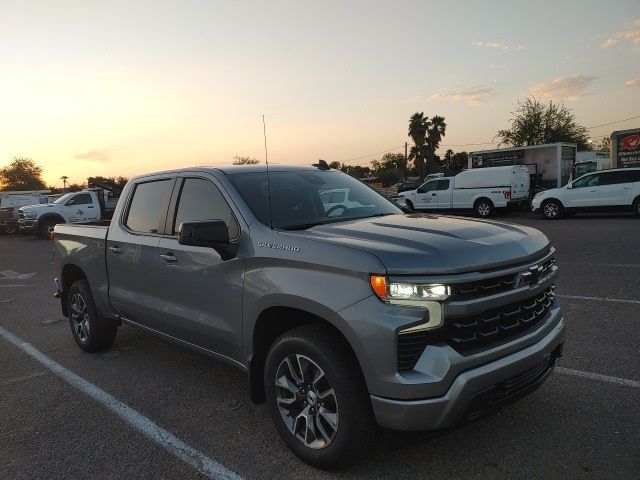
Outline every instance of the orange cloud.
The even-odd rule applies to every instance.
[[[579,99],[585,95],[585,91],[588,87],[597,77],[578,75],[566,77],[557,77],[550,82],[537,85],[531,88],[531,94],[535,97],[549,100],[554,99],[564,99],[574,101]]]
[[[109,156],[106,151],[102,150],[92,150],[74,155],[74,159],[92,161],[100,163],[105,163],[109,161]]]
[[[607,49],[612,47],[617,44],[621,40],[625,39],[630,41],[636,45],[640,45],[640,20],[636,20],[633,25],[631,29],[626,30],[615,33],[609,37],[607,39],[602,45],[601,43],[601,48]]]
[[[476,107],[485,103],[496,94],[495,90],[490,88],[482,88],[478,89],[461,91],[461,90],[448,92],[448,91],[435,94],[430,97],[430,100],[452,100],[457,101],[461,100],[465,101],[468,105]]]

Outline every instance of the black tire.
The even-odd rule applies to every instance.
[[[408,208],[413,211],[415,211],[414,205],[413,204],[410,200],[406,199],[405,198],[405,203],[407,207]]]
[[[480,198],[475,202],[474,206],[474,210],[477,216],[481,218],[488,218],[494,215],[495,209],[494,205],[490,199],[484,198]]]
[[[12,225],[4,228],[4,233],[5,233],[9,235],[13,235],[17,233],[18,233],[18,227],[13,225]]]
[[[56,224],[61,223],[57,219],[53,218],[49,218],[42,221],[38,226],[37,232],[39,237],[44,238],[49,238],[49,234],[51,230],[52,231]]]
[[[91,292],[88,282],[85,279],[74,282],[67,295],[67,305],[69,318],[69,322],[74,339],[80,348],[87,352],[91,353],[101,351],[110,348],[114,341],[117,330],[117,326],[104,320],[98,313]]]
[[[640,197],[639,197],[635,199],[633,203],[633,213],[636,217],[640,218]]]
[[[549,199],[544,201],[541,206],[541,212],[544,217],[549,220],[555,220],[561,218],[564,214],[564,208],[561,202],[557,200],[553,199]]]
[[[378,436],[378,429],[373,414],[365,382],[356,360],[343,339],[321,325],[313,324],[295,328],[282,335],[273,343],[267,356],[264,374],[265,393],[270,414],[281,437],[294,454],[309,464],[322,469],[332,469],[341,468],[355,463],[372,451]],[[288,388],[277,386],[275,380],[284,378],[284,372],[293,372],[285,366],[288,358],[294,365],[297,358],[296,372],[303,372],[299,365],[304,365],[306,376],[321,379],[305,385],[305,374],[298,374],[299,382],[294,377],[286,376],[295,381],[287,383]],[[296,421],[306,412],[311,415],[313,431],[311,436],[306,433],[307,422]],[[326,411],[335,418],[335,430],[324,419]],[[282,400],[284,396],[295,401],[280,408],[278,397]],[[304,424],[305,440],[292,433],[299,429]],[[291,429],[285,422],[285,417],[291,418],[296,415]],[[307,445],[307,438],[316,443],[315,448]],[[316,375],[319,370],[324,376]],[[334,395],[326,395],[331,390]]]

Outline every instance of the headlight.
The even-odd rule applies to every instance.
[[[370,275],[370,281],[371,287],[378,298],[391,305],[396,305],[400,307],[415,307],[425,310],[425,315],[422,321],[399,330],[399,334],[430,330],[440,328],[444,323],[444,307],[442,302],[451,295],[451,289],[448,285],[401,282],[388,282],[386,276]]]
[[[26,211],[28,212],[24,212],[24,217],[30,219],[36,218],[36,212]]]
[[[417,305],[425,301],[442,301],[446,299],[450,296],[451,290],[449,286],[438,284],[431,284],[400,282],[388,282],[386,277],[378,275],[371,275],[370,282],[373,290],[380,299],[386,302],[393,303],[397,300],[401,303],[408,304],[407,300]]]

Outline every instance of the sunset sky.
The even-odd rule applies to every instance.
[[[499,129],[505,128],[516,101],[532,94],[540,99],[564,100],[586,128],[640,115],[640,1],[484,1],[480,2],[378,1],[129,1],[0,0],[0,166],[8,164],[13,156],[31,157],[44,168],[47,185],[61,185],[60,175],[68,175],[71,182],[84,182],[89,175],[124,176],[184,166],[230,163],[234,155],[264,158],[261,114],[266,115],[269,158],[274,163],[311,163],[320,158],[364,165],[376,157],[368,155],[388,150],[403,151],[409,116],[416,111],[445,116],[448,127],[442,150],[479,150],[493,145],[457,145],[491,142]],[[595,141],[615,130],[640,126],[640,119],[590,130]]]

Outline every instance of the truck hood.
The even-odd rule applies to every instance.
[[[36,211],[57,210],[59,209],[59,205],[49,204],[34,204],[36,205],[31,205],[22,207],[18,210],[27,211]]]
[[[388,274],[435,274],[469,272],[526,261],[541,254],[549,248],[549,242],[545,235],[533,228],[498,222],[437,215],[419,214],[403,215],[399,214],[317,226],[304,231],[295,233],[313,240],[332,243],[368,252],[378,257],[387,269]]]

